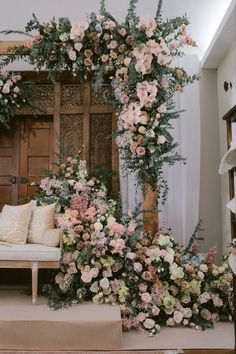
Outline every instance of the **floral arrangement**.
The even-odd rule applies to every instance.
[[[23,91],[20,85],[21,75],[6,71],[0,71],[0,122],[7,126],[12,118],[16,115],[16,110],[20,108],[20,106],[26,102]]]
[[[60,272],[56,275],[53,283],[44,287],[49,299],[49,305],[54,308],[90,300],[97,304],[104,303],[119,304],[121,308],[123,323],[125,329],[135,328],[141,331],[146,330],[151,336],[158,332],[161,325],[174,326],[180,325],[198,328],[204,328],[211,327],[215,321],[231,319],[232,311],[232,274],[225,257],[221,266],[214,265],[215,249],[210,249],[206,256],[199,253],[199,227],[198,225],[186,248],[174,241],[170,231],[161,229],[157,235],[152,235],[143,231],[142,221],[138,217],[138,212],[120,216],[118,204],[114,200],[107,198],[107,188],[95,178],[89,178],[86,171],[85,162],[78,157],[75,159],[69,158],[65,164],[59,166],[59,170],[47,178],[43,179],[39,187],[41,192],[37,200],[41,203],[50,203],[59,200],[65,208],[65,212],[58,217],[58,225],[63,231],[63,242],[64,246]]]
[[[103,79],[109,78],[114,89],[114,96],[111,101],[119,107],[117,138],[117,142],[124,161],[124,171],[137,171],[138,181],[142,184],[150,184],[154,190],[158,185],[159,191],[158,195],[160,198],[162,188],[165,184],[162,178],[162,168],[164,163],[172,164],[183,158],[173,151],[177,145],[170,133],[170,120],[178,117],[179,113],[174,110],[173,96],[177,92],[182,92],[185,86],[195,80],[197,76],[189,76],[184,69],[173,65],[173,58],[183,55],[182,48],[186,46],[196,46],[195,42],[191,38],[187,29],[189,22],[186,16],[164,21],[161,16],[161,10],[162,0],[159,1],[155,18],[148,16],[137,17],[136,12],[137,0],[131,0],[127,16],[124,23],[118,23],[114,17],[106,11],[104,0],[102,0],[100,14],[92,13],[85,21],[78,23],[71,23],[68,18],[54,19],[46,23],[41,24],[34,14],[25,29],[26,35],[32,37],[25,45],[11,48],[11,54],[2,58],[0,68],[19,58],[23,59],[35,66],[36,70],[47,69],[50,80],[54,80],[61,71],[70,71],[78,80],[94,82],[95,86],[99,86]],[[6,34],[13,32],[5,30]]]

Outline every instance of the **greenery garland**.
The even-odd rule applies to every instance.
[[[196,45],[187,32],[188,19],[184,16],[165,21],[161,18],[161,11],[162,1],[159,1],[155,19],[148,16],[140,17],[136,15],[137,0],[131,0],[125,22],[121,24],[107,11],[104,0],[101,3],[100,15],[93,13],[84,21],[80,23],[71,23],[69,19],[65,17],[57,19],[41,24],[35,15],[28,23],[25,28],[26,35],[34,37],[23,45],[10,48],[10,55],[3,56],[0,63],[0,70],[13,61],[23,59],[34,66],[36,70],[47,70],[49,79],[55,82],[59,74],[64,71],[70,71],[80,82],[89,81],[98,87],[104,79],[109,78],[114,90],[113,104],[115,103],[119,110],[116,140],[124,162],[123,167],[127,174],[131,171],[136,172],[140,184],[150,184],[154,190],[159,184],[159,198],[163,190],[164,197],[167,190],[160,187],[166,185],[162,175],[163,164],[167,163],[171,165],[182,159],[181,155],[174,151],[177,145],[170,132],[171,128],[171,120],[179,117],[180,112],[176,112],[173,97],[176,92],[182,92],[185,86],[197,79],[197,75],[189,76],[184,69],[173,65],[173,58],[183,56],[182,48],[186,45],[191,47]]]

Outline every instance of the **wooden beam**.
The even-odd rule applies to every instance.
[[[13,40],[11,41],[0,41],[0,55],[10,54],[9,53],[9,47],[20,46],[25,44],[27,42],[25,41],[17,41]]]
[[[143,212],[144,226],[144,230],[147,232],[151,232],[154,236],[158,231],[158,213],[153,211],[156,204],[156,191],[153,190],[150,185],[146,185],[144,190],[143,193]]]

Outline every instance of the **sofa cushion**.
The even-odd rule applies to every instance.
[[[7,243],[0,243],[0,260],[10,260],[33,261],[56,261],[60,260],[61,254],[61,249],[56,247],[51,247],[43,245],[31,244],[20,245]]]
[[[29,223],[32,211],[33,206],[31,202],[26,204],[17,206],[5,205],[2,210],[0,218],[0,241],[2,241],[17,244],[25,244],[27,239]]]
[[[56,247],[58,246],[60,242],[60,238],[61,238],[63,234],[62,230],[58,228],[59,229],[51,229],[46,231],[43,236],[43,244],[47,246]]]
[[[45,232],[51,229],[53,229],[54,225],[55,213],[55,204],[50,204],[52,205],[40,206],[33,205],[33,209],[29,227],[28,242],[31,243],[40,244],[44,244],[44,236]]]

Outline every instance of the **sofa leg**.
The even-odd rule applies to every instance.
[[[33,304],[37,304],[37,300],[38,284],[38,262],[33,262],[32,265],[32,302]]]

